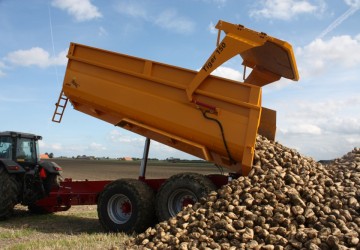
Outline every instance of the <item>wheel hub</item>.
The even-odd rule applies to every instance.
[[[168,209],[171,216],[174,216],[178,213],[185,207],[191,204],[195,204],[198,200],[195,194],[191,191],[187,189],[178,189],[171,194],[168,201]]]
[[[108,214],[110,219],[114,222],[118,224],[123,224],[127,222],[131,217],[132,213],[132,204],[130,200],[126,195],[122,194],[117,194],[113,196],[112,196],[109,201],[107,207]]]

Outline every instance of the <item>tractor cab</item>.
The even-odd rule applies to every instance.
[[[20,165],[24,168],[33,168],[38,164],[39,160],[39,154],[38,141],[43,137],[32,134],[9,131],[5,132],[0,132],[0,159],[5,159],[14,161]]]

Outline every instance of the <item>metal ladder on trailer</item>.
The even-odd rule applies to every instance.
[[[63,90],[62,90],[59,96],[57,103],[55,104],[56,106],[56,108],[53,115],[52,120],[54,122],[60,123],[61,122],[64,111],[68,102],[68,99],[64,94]]]

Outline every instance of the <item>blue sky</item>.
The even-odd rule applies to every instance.
[[[277,110],[277,140],[284,145],[296,149],[301,153],[319,160],[339,157],[360,145],[360,0],[340,0],[336,1],[314,0],[266,0],[262,1],[242,0],[185,0],[181,1],[79,0],[0,0],[0,131],[15,130],[43,135],[40,147],[42,153],[51,152],[56,156],[90,155],[116,157],[130,156],[142,157],[144,138],[76,111],[70,105],[66,110],[62,122],[58,124],[51,121],[55,106],[61,87],[67,61],[66,54],[70,42],[80,43],[195,70],[199,69],[213,51],[216,41],[216,33],[213,27],[219,19],[245,26],[289,42],[293,46],[301,79],[297,82],[282,80],[263,88],[263,106]],[[217,70],[216,75],[241,80],[243,71],[240,58],[236,57]],[[150,156],[163,159],[169,157],[194,158],[155,142],[151,145]]]

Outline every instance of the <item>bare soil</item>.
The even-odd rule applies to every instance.
[[[52,159],[48,161],[53,161],[63,168],[62,176],[65,178],[71,178],[74,180],[113,180],[121,178],[138,178],[140,169],[141,161],[129,161],[107,160],[95,160],[73,159]],[[175,174],[185,172],[196,172],[202,174],[218,174],[219,170],[213,164],[205,162],[201,163],[193,162],[181,162],[153,161],[149,161],[146,170],[146,178],[168,178]]]

